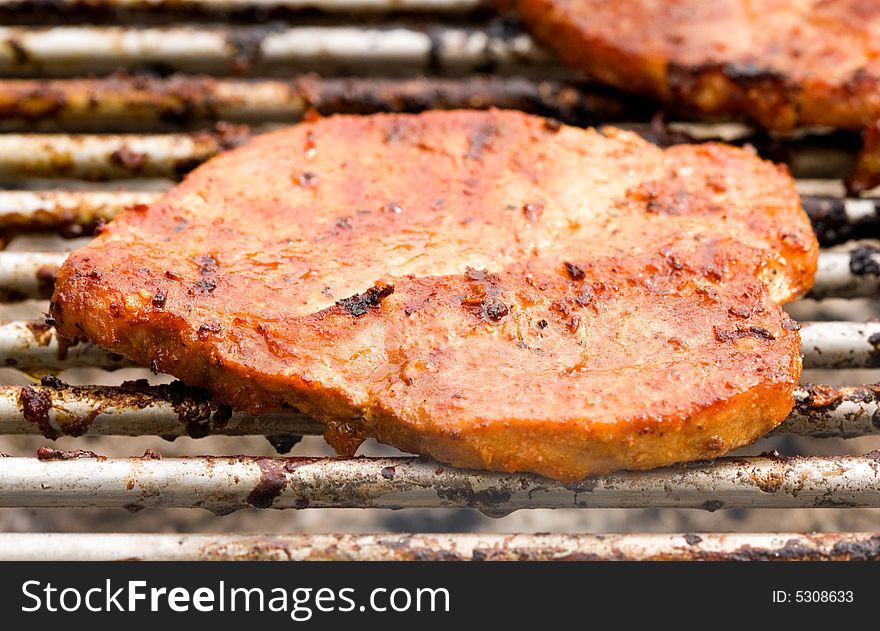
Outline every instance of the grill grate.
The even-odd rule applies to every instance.
[[[173,5],[195,20],[179,25],[160,0],[54,0],[58,27],[33,27],[36,1],[0,0],[0,13],[20,25],[0,29],[0,146],[0,237],[42,232],[70,237],[87,235],[126,206],[148,202],[193,166],[267,128],[318,112],[418,111],[431,107],[512,107],[579,124],[617,122],[666,143],[678,134],[658,124],[645,104],[581,81],[509,23],[488,17],[478,0],[180,0]],[[243,508],[404,507],[473,507],[495,517],[523,508],[650,507],[729,508],[880,507],[880,458],[873,452],[864,456],[731,457],[640,473],[618,473],[567,485],[530,475],[509,475],[459,470],[411,457],[346,459],[262,457],[115,458],[48,450],[40,458],[0,457],[0,507],[201,507],[222,514]],[[0,534],[0,556],[7,558],[142,558],[167,559],[221,558],[494,559],[604,558],[615,559],[837,559],[878,557],[877,534],[692,535],[291,535],[281,536]],[[288,448],[298,436],[322,433],[321,425],[294,412],[255,417],[215,404],[199,391],[178,385],[64,386],[49,378],[41,385],[0,387],[0,434],[160,436],[263,435]],[[696,123],[679,128],[696,137],[719,137],[755,145],[762,154],[786,161],[801,181],[802,198],[823,246],[844,245],[822,252],[812,298],[877,298],[880,293],[880,248],[852,240],[878,237],[878,199],[847,199],[830,193],[852,164],[856,145],[848,135],[807,132],[789,139],[768,138],[738,126]],[[850,438],[880,434],[880,386],[806,386],[797,389],[795,411],[772,435]],[[122,358],[87,343],[61,339],[43,321],[0,321],[0,364],[31,372],[86,367],[110,370],[132,366]],[[880,368],[880,322],[804,322],[801,347],[807,369]],[[7,302],[48,297],[63,252],[0,251],[0,298]],[[294,27],[281,20],[254,25],[255,12],[302,15]],[[236,18],[227,26],[210,22],[223,14]],[[77,16],[98,17],[101,25],[83,25]]]

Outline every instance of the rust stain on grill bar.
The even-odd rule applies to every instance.
[[[53,449],[46,447],[39,447],[36,453],[38,460],[44,461],[59,460],[71,460],[85,458],[90,458],[106,460],[106,456],[101,456],[92,451],[78,449],[69,451]]]

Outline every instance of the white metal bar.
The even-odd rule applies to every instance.
[[[630,561],[753,560],[877,560],[880,556],[880,534],[868,533],[729,533],[625,534],[524,534],[428,533],[243,535],[239,534],[0,533],[0,561],[120,561],[139,560],[162,561],[311,561],[334,560],[367,561],[432,560],[480,561],[527,560],[625,560]]]
[[[61,388],[49,386],[0,386],[0,434],[41,434],[49,438],[65,435],[156,435],[165,437],[218,435],[323,435],[323,424],[296,412],[267,414],[257,417],[229,410],[215,403],[203,392],[177,385],[153,387],[135,383],[122,386],[68,386]],[[880,386],[830,386],[814,385],[796,388],[794,395],[797,404],[788,419],[773,432],[777,435],[790,434],[824,437],[850,437],[879,434],[880,428],[874,420],[879,414]]]
[[[381,508],[472,507],[494,516],[525,508],[681,507],[714,510],[722,508],[880,507],[880,467],[875,456],[870,456],[721,458],[711,463],[698,463],[642,472],[620,472],[567,484],[528,474],[504,474],[455,469],[418,458],[305,458],[203,457],[155,459],[149,457],[122,459],[97,457],[50,461],[15,457],[0,458],[0,507],[123,507],[133,510],[149,507],[201,507],[220,514],[251,507],[262,508]]]
[[[70,177],[94,180],[134,177],[160,177],[177,178],[192,168],[225,148],[228,140],[231,145],[243,139],[244,130],[236,130],[236,135],[227,139],[212,133],[182,134],[111,134],[106,135],[30,134],[0,134],[0,178],[45,177]]]
[[[59,370],[77,367],[91,367],[109,370],[134,365],[119,355],[102,349],[84,341],[60,338],[54,328],[39,321],[13,321],[0,324],[0,366],[16,367],[25,370]]]
[[[65,253],[55,253],[4,251],[0,251],[0,301],[13,301],[34,298],[48,298],[52,293],[58,269],[67,257]]]
[[[150,191],[66,191],[62,190],[40,191],[0,191],[0,232],[13,233],[32,231],[57,231],[69,236],[77,236],[90,233],[98,223],[112,220],[122,209],[135,205],[152,203],[162,193]]]
[[[828,369],[837,368],[872,368],[880,366],[880,322],[806,322],[801,325],[801,351],[804,356],[804,367]]]
[[[861,247],[849,252],[822,252],[819,257],[818,267],[809,296],[817,299],[830,298],[857,298],[861,297],[874,298],[880,297],[880,253],[873,248]]]
[[[135,70],[152,64],[182,72],[223,73],[249,71],[287,76],[294,71],[314,71],[324,73],[364,74],[374,72],[395,76],[434,72],[469,74],[492,67],[495,72],[513,73],[533,69],[541,76],[576,76],[524,34],[491,34],[480,28],[405,26],[368,27],[364,26],[300,26],[278,29],[262,27],[199,26],[141,27],[120,26],[59,26],[50,28],[0,27],[0,71],[8,76],[29,76],[34,74],[68,76],[109,72],[122,69]]]

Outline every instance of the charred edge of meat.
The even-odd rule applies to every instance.
[[[106,456],[101,456],[92,451],[78,449],[69,451],[63,450],[59,450],[46,447],[39,447],[36,453],[37,458],[42,461],[57,460],[71,460],[87,458],[93,458],[102,460],[106,460]]]
[[[857,276],[876,276],[880,275],[880,262],[877,257],[880,255],[880,249],[869,246],[861,246],[850,252],[849,266],[851,273]]]
[[[393,284],[378,283],[364,293],[359,294],[337,301],[336,305],[347,312],[350,316],[361,317],[367,314],[370,309],[374,309],[379,307],[382,300],[394,292],[394,288]]]
[[[789,131],[797,126],[799,117],[798,105],[799,89],[783,75],[771,69],[754,64],[728,63],[709,63],[694,65],[668,63],[667,68],[667,83],[670,99],[676,112],[687,114],[714,114],[737,113],[763,127],[781,131]],[[726,89],[719,86],[719,82],[726,82]]]

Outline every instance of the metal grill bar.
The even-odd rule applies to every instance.
[[[323,424],[294,411],[282,414],[267,414],[257,417],[245,413],[233,412],[227,407],[215,403],[204,394],[176,383],[168,386],[150,386],[145,383],[136,382],[117,387],[101,386],[67,386],[60,390],[44,386],[0,386],[0,434],[40,434],[51,439],[64,435],[120,435],[131,436],[156,435],[171,439],[181,436],[202,437],[209,435],[248,435],[293,436],[323,434]]]
[[[251,9],[269,10],[274,9],[302,10],[313,9],[333,13],[364,12],[390,12],[394,11],[460,13],[472,11],[486,4],[483,0],[174,0],[173,9],[197,9],[210,13],[239,11]],[[112,11],[120,9],[165,8],[169,6],[167,0],[53,0],[51,5],[69,11],[74,11],[85,8],[91,11]],[[0,9],[14,9],[25,4],[25,0],[0,0]]]
[[[647,120],[655,110],[649,104],[619,95],[601,87],[581,82],[531,81],[522,78],[470,77],[459,79],[422,78],[408,79],[298,77],[295,81],[264,79],[221,79],[209,77],[175,76],[161,79],[147,76],[115,77],[100,79],[40,80],[7,80],[0,82],[0,119],[5,127],[33,129],[34,125],[99,129],[104,132],[119,128],[160,127],[220,120],[250,123],[299,121],[311,107],[322,113],[418,112],[427,109],[500,107],[553,116],[563,121],[582,125],[617,120]]]
[[[91,233],[98,223],[111,220],[124,208],[134,205],[151,203],[159,197],[159,192],[145,192],[122,191],[116,192],[94,191],[54,191],[0,191],[0,232],[58,231],[67,236],[78,236]]]
[[[295,411],[253,417],[247,413],[232,412],[209,399],[205,393],[178,386],[151,386],[139,383],[130,383],[123,386],[67,386],[61,389],[45,386],[0,386],[0,434],[39,434],[52,439],[62,435],[118,435],[135,436],[156,435],[171,439],[181,436],[202,437],[208,435],[257,435],[280,436],[323,435],[323,424]],[[794,393],[796,405],[788,419],[774,431],[772,435],[800,435],[818,437],[855,437],[880,433],[880,425],[874,419],[879,415],[880,385],[851,386],[814,386],[797,387]]]
[[[246,141],[249,136],[247,128],[220,123],[221,129],[215,133],[173,134],[0,134],[0,177],[76,177],[94,180],[99,180],[148,175],[164,177],[178,177],[220,151]],[[809,177],[839,178],[849,168],[836,160],[825,159],[822,163],[827,171],[823,173],[815,173],[816,165],[810,167]],[[800,153],[822,156],[824,152],[808,145],[794,145],[789,149],[793,155]],[[796,165],[792,165],[792,172],[797,177],[801,176]]]
[[[0,178],[45,177],[69,177],[93,180],[104,180],[140,176],[177,178],[225,148],[239,144],[249,137],[246,128],[234,127],[222,127],[220,132],[201,132],[192,134],[120,135],[0,134]]]
[[[132,511],[147,507],[200,507],[222,514],[246,508],[375,508],[472,507],[496,517],[523,508],[677,507],[716,510],[721,508],[880,507],[880,469],[875,453],[867,456],[722,458],[715,461],[642,472],[622,472],[571,483],[562,483],[529,474],[503,474],[454,469],[418,458],[306,458],[200,457],[167,459],[139,458],[86,458],[51,461],[14,457],[0,458],[0,507],[125,507]]]
[[[864,297],[875,298],[880,297],[880,251],[870,247],[861,247],[849,252],[822,252],[819,257],[818,267],[809,296],[816,299],[831,298],[855,298]]]
[[[783,533],[718,534],[714,533],[603,535],[581,534],[349,534],[223,535],[44,533],[2,533],[0,537],[0,561],[117,561],[140,560],[169,561],[308,561],[334,560],[365,561],[433,560],[456,561],[547,561],[608,560],[631,561],[708,561],[877,560],[880,556],[880,535],[873,533],[819,533],[815,534]]]
[[[8,366],[26,370],[60,370],[78,367],[90,367],[110,370],[133,365],[121,356],[111,352],[105,351],[94,345],[83,341],[60,338],[54,328],[39,321],[13,321],[0,324],[0,366]]]
[[[871,249],[861,248],[853,252],[822,252],[819,258],[819,267],[810,296],[816,298],[840,297],[844,298],[880,296],[880,253]],[[57,268],[65,261],[66,254],[60,253],[0,252],[0,298],[7,300],[48,297],[51,293]]]
[[[820,243],[824,246],[829,246],[860,238],[877,238],[880,234],[880,199],[858,199],[854,198],[846,199],[830,196],[802,196],[802,202],[805,210],[810,217]]]
[[[0,256],[0,302],[7,302],[35,298],[47,298],[51,296],[59,267],[67,257],[65,253],[47,252],[11,252],[1,251]]]
[[[14,321],[5,323],[0,322],[0,365],[16,366],[23,369],[63,369],[86,366],[111,370],[130,364],[117,355],[100,350],[86,341],[62,339],[60,347],[56,331],[40,321]],[[802,350],[805,368],[870,368],[880,366],[880,323],[828,322],[808,322],[802,324]]]
[[[152,64],[182,72],[226,73],[256,70],[277,76],[299,70],[327,73],[362,74],[380,72],[393,76],[433,73],[470,74],[490,68],[497,73],[537,72],[540,77],[556,76],[571,77],[572,73],[524,34],[491,34],[480,28],[461,28],[436,25],[410,27],[401,25],[378,28],[338,26],[267,27],[181,26],[141,28],[118,26],[61,26],[50,28],[0,27],[0,72],[9,76],[51,75],[66,76],[141,69]]]
[[[807,322],[802,324],[801,333],[801,350],[804,356],[804,368],[871,368],[880,366],[880,323],[874,322],[859,323],[849,322]]]
[[[98,221],[108,221],[125,208],[134,204],[147,204],[156,200],[161,193],[150,191],[136,192],[76,191],[55,190],[51,191],[0,191],[0,232],[57,231],[67,236],[77,236],[90,233]],[[804,206],[810,216],[820,242],[828,244],[856,238],[874,238],[880,236],[880,223],[871,220],[872,212],[880,203],[878,199],[839,199],[809,196],[801,196]],[[824,203],[826,199],[835,201],[840,212],[832,216],[830,211],[826,212]]]

